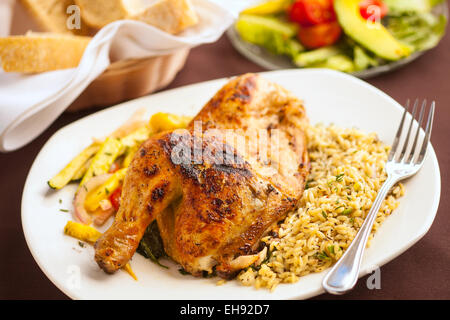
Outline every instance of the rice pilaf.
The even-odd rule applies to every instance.
[[[356,129],[344,129],[332,125],[327,127],[320,124],[310,126],[305,130],[308,138],[308,147],[311,164],[311,169],[299,209],[289,214],[276,232],[262,239],[269,247],[269,255],[266,262],[257,267],[251,267],[239,274],[238,279],[243,285],[274,290],[279,283],[290,283],[297,282],[301,276],[325,270],[341,257],[345,249],[349,246],[369,211],[378,191],[387,177],[384,168],[390,147],[381,142],[375,133],[366,134]],[[399,205],[397,199],[404,194],[404,186],[399,183],[390,192],[383,203],[376,219],[369,242],[380,225]]]

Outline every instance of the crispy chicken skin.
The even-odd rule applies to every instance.
[[[104,272],[111,273],[122,267],[131,259],[148,225],[156,218],[167,254],[187,271],[195,275],[201,275],[203,271],[212,272],[214,267],[220,276],[227,278],[234,276],[240,269],[247,267],[261,258],[255,255],[261,249],[259,240],[291,210],[296,208],[302,195],[309,166],[305,135],[303,129],[307,120],[302,102],[284,89],[254,74],[246,74],[230,81],[209,101],[189,125],[187,129],[161,133],[147,140],[140,148],[129,168],[124,182],[120,208],[113,224],[96,243],[95,259]]]

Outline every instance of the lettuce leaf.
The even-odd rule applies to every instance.
[[[394,37],[403,42],[413,47],[417,51],[421,51],[430,49],[436,46],[444,35],[447,22],[445,15],[436,16],[429,12],[419,13],[409,13],[398,16],[392,16],[389,18],[387,27]]]
[[[389,9],[389,15],[396,15],[404,13],[409,13],[413,12],[420,13],[429,12],[432,8],[434,6],[441,3],[446,0],[384,0]]]

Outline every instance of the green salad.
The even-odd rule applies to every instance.
[[[444,35],[447,19],[443,14],[438,15],[433,12],[434,7],[444,0],[294,0],[271,0],[242,11],[234,27],[243,40],[262,47],[274,54],[287,56],[298,67],[328,68],[346,72],[357,72],[406,58],[416,52],[427,50],[436,46]]]

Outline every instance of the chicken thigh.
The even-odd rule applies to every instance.
[[[143,144],[130,165],[124,182],[120,208],[112,225],[96,243],[95,259],[104,272],[111,273],[124,266],[132,257],[148,225],[156,218],[166,253],[186,270],[194,275],[215,271],[221,276],[227,278],[234,276],[239,270],[261,261],[260,239],[291,211],[296,208],[303,192],[309,166],[304,130],[307,119],[302,102],[283,88],[255,74],[246,74],[230,81],[209,101],[189,125],[187,129],[161,133],[152,137]]]

